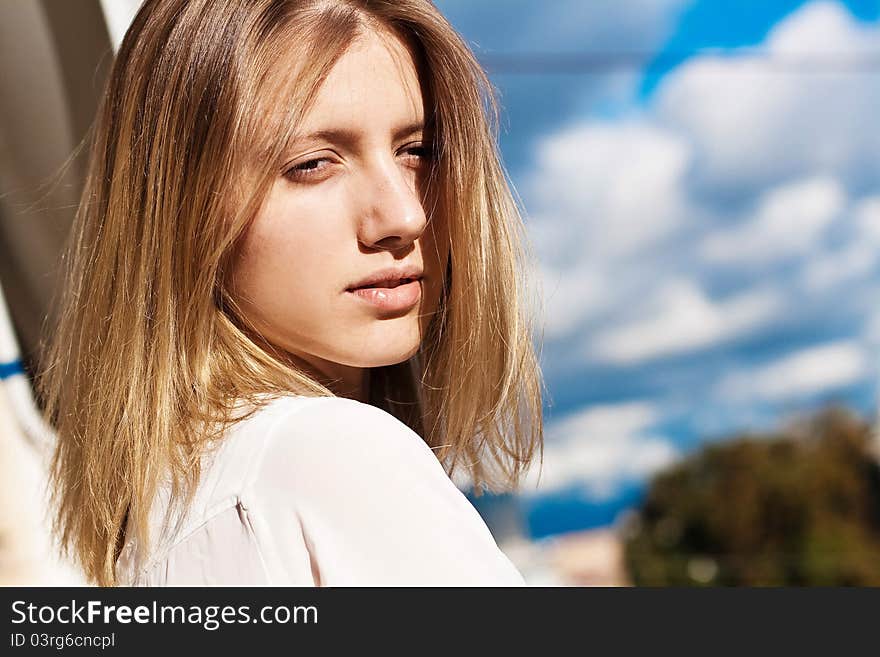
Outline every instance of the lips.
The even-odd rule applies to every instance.
[[[421,280],[423,273],[422,266],[415,264],[398,264],[375,270],[370,274],[352,282],[345,290],[350,292],[359,289],[375,289],[379,288],[392,289],[417,281]]]
[[[381,288],[392,289],[398,287],[398,286],[407,284],[417,279],[413,277],[411,278],[403,278],[390,281],[385,281],[379,282],[372,284],[364,285],[351,289],[366,289]]]
[[[346,292],[359,303],[364,303],[365,307],[385,313],[395,313],[408,312],[420,302],[422,293],[420,277],[387,281],[382,281],[372,284],[350,289]]]

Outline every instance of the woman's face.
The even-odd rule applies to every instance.
[[[233,270],[233,293],[249,321],[270,343],[285,350],[294,362],[328,385],[338,394],[360,395],[363,369],[403,362],[416,353],[440,298],[448,247],[443,219],[434,215],[428,223],[423,202],[430,163],[430,135],[423,131],[425,105],[414,60],[403,42],[390,34],[365,30],[334,66],[301,125],[296,139],[261,209],[245,235]],[[378,274],[383,279],[370,288],[353,289]],[[413,281],[401,284],[401,276]]]

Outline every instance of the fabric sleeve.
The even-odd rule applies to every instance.
[[[310,578],[301,574],[288,585],[309,584],[324,586],[524,586],[522,576],[498,546],[479,513],[449,478],[432,451],[414,431],[381,409],[346,398],[325,398],[281,417],[273,426],[249,488],[255,519],[267,537],[266,560],[286,573],[289,561],[302,574],[302,545],[308,550]]]
[[[151,561],[147,568],[141,568],[124,552],[117,565],[118,584],[124,586],[262,586],[269,583],[259,551],[255,549],[245,512],[241,505],[233,505],[214,514],[163,553],[161,557]],[[291,544],[290,562],[292,567],[297,566],[295,544]],[[300,563],[304,551],[300,548]]]

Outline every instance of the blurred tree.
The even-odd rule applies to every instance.
[[[628,570],[636,586],[686,585],[880,585],[880,467],[872,451],[871,426],[844,408],[830,407],[773,435],[742,435],[730,441],[709,445],[682,463],[657,475],[649,486],[643,506],[631,519],[626,532],[625,555]]]

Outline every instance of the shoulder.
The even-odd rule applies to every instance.
[[[352,432],[373,436],[384,436],[386,440],[408,440],[414,438],[423,443],[417,434],[391,414],[374,406],[344,397],[329,397],[307,398],[298,397],[280,399],[273,402],[276,419],[272,436],[296,434],[301,440],[296,444],[313,449],[328,445],[340,440],[346,440]]]
[[[375,480],[379,475],[415,469],[431,481],[454,487],[433,452],[419,435],[389,413],[371,405],[340,397],[308,398],[293,398],[273,403],[271,423],[263,428],[262,453],[252,460],[247,486],[260,488],[267,495],[267,485],[280,487],[280,495],[292,488],[302,492],[325,488],[331,484],[336,487],[355,487],[361,482]]]
[[[423,438],[393,416],[373,406],[342,398],[324,398],[278,415],[265,442],[265,450],[256,463],[243,500],[252,511],[265,545],[272,545],[282,564],[293,546],[308,545],[314,579],[324,585],[522,585],[522,578],[499,548],[485,523],[463,493],[457,488]]]

